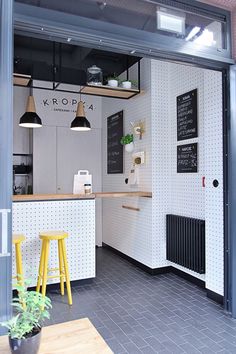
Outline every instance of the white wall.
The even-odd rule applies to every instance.
[[[150,60],[141,60],[141,77],[142,89],[144,93],[128,100],[124,100],[104,98],[102,103],[103,137],[102,141],[103,159],[103,191],[133,191],[138,190],[151,191],[152,187],[152,153],[151,130],[151,81]],[[152,200],[147,198],[110,198],[103,200],[103,242],[113,247],[148,266],[152,268],[152,259],[151,255],[152,249],[152,236],[151,231],[152,209]],[[135,148],[134,152],[145,151],[146,163],[140,166],[140,184],[136,186],[130,186],[125,184],[125,178],[128,177],[131,166],[131,158],[132,154],[128,153],[124,150],[124,174],[107,174],[107,117],[123,109],[124,111],[124,135],[133,131],[130,123],[141,120],[145,121],[146,130],[142,140],[135,138]],[[122,204],[141,208],[139,212],[125,209],[122,208]]]
[[[219,294],[223,295],[223,209],[222,136],[222,86],[220,73],[197,68],[153,60],[142,60],[142,76],[141,81],[145,93],[128,101],[110,101],[104,98],[102,107],[103,111],[103,190],[132,190],[124,184],[124,175],[106,175],[106,117],[124,108],[125,126],[125,134],[129,129],[129,121],[145,117],[147,126],[142,144],[142,149],[147,152],[147,163],[140,178],[141,182],[137,189],[141,190],[152,191],[153,195],[152,201],[143,199],[107,200],[103,201],[103,241],[113,247],[152,268],[158,268],[170,265],[205,281],[207,288]],[[166,260],[166,217],[169,213],[206,220],[206,275],[200,275]],[[198,88],[198,138],[177,142],[176,97],[195,88]],[[177,174],[177,155],[176,150],[178,145],[185,144],[198,141],[198,172],[190,174]],[[120,207],[125,203],[141,206],[141,213],[128,212]],[[129,171],[130,155],[125,152],[125,175]],[[216,191],[212,186],[212,181],[215,177],[220,181],[220,186]],[[206,187],[202,188],[202,179],[206,176]]]
[[[32,131],[18,126],[19,119],[25,110],[29,90],[25,88],[14,88],[14,152],[19,153],[29,153],[30,149],[30,134],[33,134],[33,186],[35,194],[39,193],[72,193],[73,189],[73,175],[80,169],[88,169],[93,176],[93,192],[100,192],[102,188],[101,155],[101,98],[93,96],[81,96],[85,103],[85,108],[87,119],[91,122],[92,130],[89,132],[75,132],[70,130],[70,124],[75,116],[79,95],[36,89],[33,92],[35,100],[37,113],[41,118],[43,123],[43,127]],[[96,204],[96,216],[97,244],[101,245],[102,239],[101,202],[99,199]]]
[[[192,67],[152,60],[152,109],[153,177],[152,181],[153,189],[153,209],[152,213],[153,247],[153,262],[154,268],[170,265],[205,281],[207,288],[223,296],[224,281],[223,276],[223,194],[222,129],[222,86],[221,73]],[[202,219],[206,221],[206,274],[202,275],[170,262],[166,261],[166,237],[165,218],[167,213]],[[176,97],[195,88],[198,88],[198,138],[177,142]],[[198,173],[178,174],[176,170],[177,162],[176,146],[194,142],[198,142]],[[221,183],[217,189],[212,186],[212,181],[216,178]],[[202,177],[206,178],[206,187],[202,188]]]
[[[154,267],[161,267],[170,264],[201,279],[205,279],[205,275],[200,275],[184,268],[166,261],[166,214],[172,214],[203,219],[205,218],[205,190],[202,186],[202,178],[205,174],[204,153],[205,153],[204,122],[205,117],[204,112],[204,70],[186,66],[152,60],[152,114],[153,122],[152,126],[153,142],[153,151],[159,152],[153,155],[153,178],[152,182],[153,186],[153,247]],[[198,138],[177,142],[176,97],[195,88],[198,88]],[[198,142],[198,173],[177,173],[177,145],[187,144],[194,142]]]
[[[43,122],[43,128],[33,130],[34,172],[34,193],[72,193],[73,189],[73,176],[79,170],[87,169],[93,175],[93,192],[101,191],[102,187],[101,157],[101,98],[93,96],[82,96],[81,98],[85,103],[85,110],[87,119],[89,120],[92,128],[90,132],[76,132],[70,130],[70,125],[75,116],[79,95],[73,94],[35,89],[34,94],[37,111]],[[101,211],[101,201],[96,202],[96,243],[101,246],[102,234]]]
[[[25,113],[26,105],[29,92],[29,88],[14,87],[13,104],[13,153],[28,154],[30,153],[30,131],[27,129],[20,127],[19,124],[20,117]]]

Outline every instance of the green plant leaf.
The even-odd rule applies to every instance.
[[[123,136],[120,141],[121,144],[124,145],[131,144],[129,143],[133,142],[134,139],[133,134],[128,134],[124,136]]]
[[[29,333],[36,327],[41,327],[43,322],[46,318],[49,319],[50,317],[48,310],[52,307],[50,299],[42,294],[35,291],[27,291],[27,287],[30,283],[30,280],[22,280],[23,285],[17,286],[18,296],[12,300],[12,305],[17,315],[14,316],[8,321],[0,323],[0,325],[5,327],[8,329],[10,337],[19,339],[24,338]]]

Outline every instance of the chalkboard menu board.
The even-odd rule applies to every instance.
[[[198,160],[197,143],[193,143],[191,144],[181,145],[177,146],[177,172],[180,173],[192,173],[197,172],[198,166]]]
[[[107,118],[107,173],[110,174],[116,174],[123,173],[123,145],[121,145],[120,141],[123,135],[123,111],[121,111]]]
[[[197,121],[197,89],[195,89],[191,91],[177,97],[177,140],[180,141],[182,140],[194,138],[198,136]]]

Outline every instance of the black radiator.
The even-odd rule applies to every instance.
[[[166,215],[167,251],[167,260],[171,261],[194,271],[201,274],[205,273],[205,221],[197,219],[173,215]]]

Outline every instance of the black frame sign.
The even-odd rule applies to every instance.
[[[120,141],[123,135],[123,111],[121,111],[117,113],[112,115],[107,118],[107,173],[110,174],[122,174],[123,172],[123,145],[121,145]]]
[[[177,141],[180,141],[188,139],[196,138],[198,135],[198,106],[197,89],[188,92],[184,94],[179,96],[176,98],[177,102]]]
[[[194,173],[198,172],[198,143],[193,143],[191,144],[181,145],[177,146],[177,173]]]

